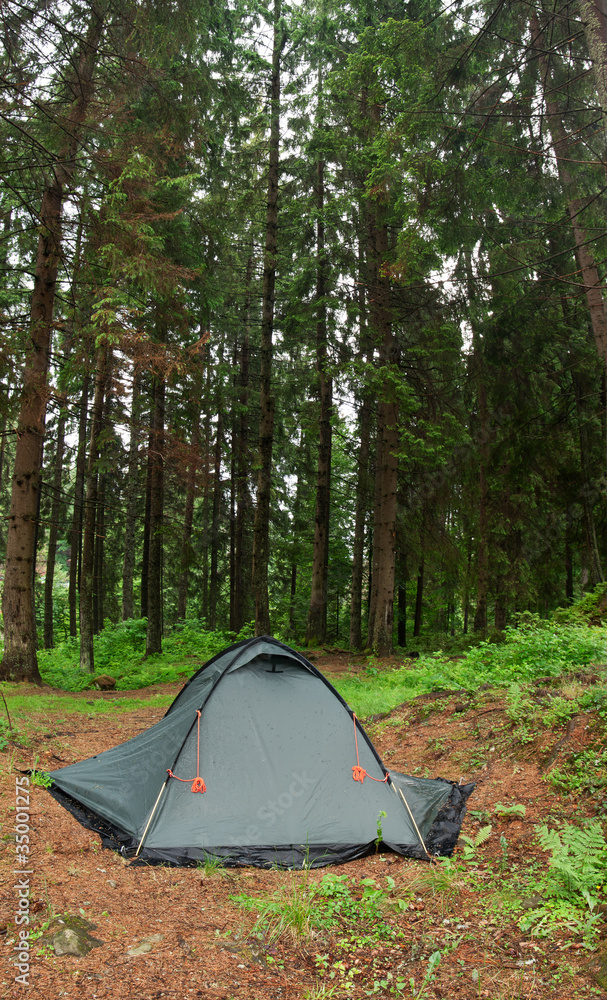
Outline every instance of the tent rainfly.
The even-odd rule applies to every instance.
[[[443,779],[422,779],[387,770],[353,712],[321,673],[300,654],[267,635],[242,642],[215,656],[188,681],[160,722],[127,742],[81,762],[51,772],[50,793],[86,827],[100,833],[104,845],[140,862],[194,865],[209,856],[220,858],[225,864],[293,868],[328,865],[358,858],[382,846],[403,855],[423,859],[453,853],[472,785],[458,785]]]

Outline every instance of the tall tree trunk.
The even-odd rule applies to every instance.
[[[420,561],[417,580],[415,611],[414,624],[414,629],[413,633],[414,637],[419,637],[421,633],[423,613],[423,601],[424,579],[425,561],[423,553]]]
[[[604,0],[578,0],[578,4],[586,38],[588,51],[592,61],[593,75],[603,119],[604,138],[607,138],[607,7]]]
[[[100,448],[100,436],[103,423],[103,404],[108,383],[111,363],[111,347],[106,343],[101,343],[97,350],[94,395],[90,423],[90,440],[86,480],[81,572],[80,579],[80,668],[90,673],[94,673],[94,655],[93,638],[94,634],[93,603],[96,513],[97,509]]]
[[[373,546],[372,582],[368,643],[380,656],[387,656],[392,652],[395,585],[398,453],[399,438],[398,427],[398,402],[389,377],[378,402],[377,415],[377,446]],[[382,266],[387,259],[388,249],[388,228],[376,216],[375,209],[369,211],[370,252],[373,260],[374,282],[372,292],[372,326],[380,343],[380,366],[388,369],[394,365],[394,344],[391,317],[389,278],[384,274]]]
[[[237,399],[239,347],[237,338],[233,346],[232,362],[232,396],[230,428],[230,454],[229,525],[229,629],[234,631],[235,613],[236,561],[236,517],[237,495],[237,442],[238,438],[237,421]]]
[[[571,543],[571,512],[568,508],[566,517],[565,540],[565,598],[567,604],[572,604],[574,600],[573,571],[573,555]]]
[[[139,385],[135,370],[133,370],[129,447],[128,474],[125,501],[126,510],[125,515],[124,550],[122,574],[122,621],[134,618],[134,603],[133,584],[134,580],[136,528],[138,497],[139,443]]]
[[[6,414],[2,414],[0,421],[0,496],[2,489],[4,478],[6,429],[7,423],[7,419]],[[3,559],[4,553],[4,535],[2,522],[0,524],[0,559]]]
[[[487,631],[487,614],[489,583],[489,554],[490,534],[489,511],[489,486],[487,477],[490,461],[490,430],[486,375],[483,351],[483,345],[478,327],[476,313],[476,296],[471,253],[467,248],[464,252],[464,257],[469,306],[469,319],[472,331],[472,365],[473,383],[476,390],[478,413],[478,432],[477,436],[478,458],[478,485],[479,489],[477,541],[476,545],[477,559],[477,591],[473,631],[485,635]]]
[[[302,513],[303,507],[304,487],[311,477],[310,451],[304,426],[300,430],[300,439],[298,451],[300,456],[297,466],[297,477],[292,515],[291,548],[291,567],[289,593],[289,631],[291,636],[295,638],[299,633],[297,618],[296,600],[299,568],[301,557],[302,540],[306,527],[306,523]]]
[[[398,607],[398,636],[397,640],[399,647],[404,648],[407,643],[407,596],[406,583],[407,579],[406,568],[406,559],[405,555],[401,553],[399,559]]]
[[[217,414],[216,433],[213,460],[213,475],[210,568],[209,593],[209,611],[208,618],[210,631],[214,631],[217,626],[217,609],[219,597],[219,585],[218,562],[222,495],[221,466],[223,443],[223,395],[222,388],[223,342],[219,344],[217,375],[217,390],[215,400],[215,409]]]
[[[163,614],[162,587],[163,537],[164,502],[164,454],[165,378],[163,373],[156,373],[153,382],[153,397],[154,415],[151,439],[150,484],[149,555],[148,580],[148,606],[146,644],[146,656],[162,652]],[[160,342],[165,343],[165,335],[163,331]]]
[[[240,366],[238,375],[239,397],[239,413],[236,449],[236,518],[234,536],[234,609],[233,630],[239,632],[246,623],[250,607],[251,549],[249,534],[252,503],[249,488],[250,457],[249,452],[249,371],[250,349],[251,293],[254,261],[252,253],[247,261],[243,340],[240,352]]]
[[[202,510],[203,529],[201,560],[201,591],[202,615],[205,619],[207,627],[209,627],[209,549],[210,533],[209,529],[211,501],[210,473],[211,453],[211,408],[212,404],[210,389],[211,374],[209,365],[206,373],[204,403],[203,448]]]
[[[57,435],[55,455],[55,463],[52,488],[53,492],[51,508],[45,580],[44,621],[44,649],[50,649],[54,647],[53,622],[53,589],[57,542],[63,502],[61,491],[62,483],[66,418],[66,410],[62,407],[60,413],[57,428]]]
[[[320,160],[317,165],[317,277],[316,294],[318,314],[316,336],[317,370],[319,379],[320,403],[319,435],[316,486],[316,503],[310,607],[308,614],[306,636],[306,642],[324,642],[326,638],[327,617],[329,538],[332,430],[331,423],[333,405],[332,392],[332,380],[327,370],[326,268],[324,218],[324,163]]]
[[[145,489],[144,520],[140,590],[140,614],[142,618],[148,618],[149,610],[149,577],[150,543],[151,497],[152,471],[153,431],[155,415],[154,401],[152,401],[149,417],[149,424],[150,428],[148,438]]]
[[[218,409],[218,414],[214,452],[214,466],[212,500],[211,540],[210,553],[209,604],[209,627],[213,632],[217,626],[217,609],[219,597],[219,588],[220,582],[219,578],[218,565],[222,493],[221,470],[223,423],[221,409]]]
[[[586,206],[584,199],[578,196],[577,186],[566,163],[576,160],[575,151],[571,149],[569,139],[562,122],[564,110],[560,108],[554,96],[557,92],[557,86],[552,78],[551,69],[545,47],[544,35],[537,16],[534,11],[530,18],[532,40],[542,72],[542,79],[548,126],[557,163],[558,174],[565,196],[576,249],[576,257],[589,311],[597,351],[603,367],[607,367],[607,310],[602,288],[602,283],[595,260],[589,248],[588,235],[582,223],[582,214]]]
[[[280,113],[280,61],[285,35],[281,19],[281,0],[274,0],[274,17],[271,85],[270,134],[265,245],[263,276],[260,357],[260,407],[258,477],[254,529],[252,580],[255,602],[255,635],[269,634],[271,630],[268,579],[271,482],[275,403],[271,382],[277,245]]]
[[[592,586],[605,581],[597,536],[593,502],[596,492],[593,488],[589,464],[589,458],[590,446],[588,438],[588,426],[586,416],[583,411],[582,400],[586,394],[578,379],[574,368],[572,366],[571,375],[576,401],[577,420],[580,449],[580,462],[583,484],[581,492],[581,500],[583,509]]]
[[[197,369],[191,398],[191,402],[194,408],[187,477],[183,528],[181,542],[179,586],[178,593],[178,619],[186,619],[189,579],[189,570],[192,559],[192,550],[191,543],[193,526],[194,504],[197,491],[200,462],[200,427],[201,405],[201,388],[202,384],[201,371]]]
[[[73,509],[70,533],[70,558],[68,598],[70,621],[70,635],[75,638],[78,633],[77,610],[79,595],[82,537],[83,527],[83,507],[86,461],[86,438],[90,377],[87,369],[83,379],[79,408],[78,447],[77,445]]]
[[[106,477],[105,473],[100,473],[98,477],[98,483],[95,526],[93,583],[93,630],[96,635],[102,631],[104,620],[104,573],[105,509]]]
[[[2,609],[4,621],[4,653],[0,671],[0,680],[28,680],[41,684],[36,655],[36,627],[31,582],[35,558],[35,539],[45,414],[48,397],[48,374],[56,284],[61,252],[61,220],[64,196],[72,183],[80,134],[93,94],[93,74],[103,29],[103,7],[96,5],[92,8],[90,25],[80,53],[73,62],[73,73],[67,72],[66,83],[72,99],[72,107],[66,118],[64,134],[68,136],[53,164],[41,204],[38,244],[30,313],[30,333],[23,377],[22,397],[18,423],[8,534]]]
[[[373,409],[370,391],[364,387],[358,418],[359,428],[356,473],[355,515],[353,545],[351,589],[350,624],[350,646],[355,649],[362,649],[362,606],[365,530],[366,518],[370,492],[369,473],[369,466],[372,414]],[[359,279],[358,284],[360,336],[361,351],[367,350],[367,363],[371,365],[373,358],[372,348],[367,348],[368,338],[366,323],[364,256],[361,238],[359,245]]]

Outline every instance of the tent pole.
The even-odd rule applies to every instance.
[[[432,861],[436,860],[430,854],[427,849],[416,822],[406,799],[401,789],[396,787],[395,783],[391,782],[392,786],[397,794],[399,794],[406,808],[422,847],[428,859]]]
[[[135,859],[138,857],[141,850],[153,818],[164,790],[168,782],[168,776],[162,785],[155,804],[147,823],[138,847],[135,855]]]

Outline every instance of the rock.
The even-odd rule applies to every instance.
[[[141,941],[139,944],[135,945],[128,949],[126,954],[130,957],[137,957],[149,953],[152,949],[153,945],[158,943],[163,939],[163,935],[159,934],[149,935],[149,936]]]
[[[90,686],[96,687],[100,690],[114,690],[116,686],[116,680],[109,675],[103,674],[93,679]]]
[[[102,946],[103,942],[93,937],[85,930],[68,927],[64,927],[53,935],[52,940],[52,945],[56,955],[69,955],[77,957],[82,957],[86,955],[95,947]]]
[[[591,958],[589,962],[585,963],[581,971],[594,980],[603,990],[607,989],[607,949],[598,952]]]
[[[541,895],[536,893],[532,895],[522,898],[521,903],[522,907],[527,910],[539,908],[544,904],[545,900]]]
[[[135,957],[149,953],[152,949],[151,943],[147,941],[142,941],[140,944],[132,947],[127,950],[127,955],[130,957]]]

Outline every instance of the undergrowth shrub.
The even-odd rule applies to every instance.
[[[339,928],[340,938],[337,944],[343,948],[381,940],[392,940],[403,934],[389,921],[389,910],[401,905],[400,900],[395,900],[371,878],[363,878],[357,883],[346,875],[326,874],[319,883],[313,881],[305,870],[299,877],[292,878],[275,892],[262,897],[251,897],[241,894],[230,898],[243,908],[256,912],[257,917],[250,936],[263,940],[266,946],[270,946],[284,936],[299,940],[306,940],[325,932]]]
[[[179,681],[189,676],[205,662],[231,644],[252,636],[252,626],[246,626],[237,636],[234,632],[207,631],[202,620],[188,619],[173,626],[163,638],[163,653],[145,658],[147,618],[125,620],[116,624],[107,623],[94,640],[95,674],[109,673],[116,678],[118,690],[136,689],[157,683]],[[79,669],[79,639],[70,637],[51,650],[39,650],[38,657],[40,670],[44,683],[63,690],[82,690],[90,685],[91,675]]]
[[[546,874],[532,885],[543,900],[542,905],[531,910],[518,922],[523,930],[530,930],[537,936],[549,936],[557,926],[577,934],[582,934],[588,942],[592,942],[596,936],[602,915],[599,909],[605,897],[605,889],[607,882],[607,846],[600,821],[594,820],[581,827],[566,823],[558,830],[550,829],[544,825],[537,829],[538,840],[544,850],[551,853]]]
[[[565,793],[579,793],[590,794],[595,797],[595,804],[602,807],[603,813],[607,808],[607,749],[589,747],[571,754],[558,767],[554,767],[547,776],[547,780],[559,791]]]
[[[397,705],[419,695],[446,689],[475,690],[484,684],[506,687],[519,686],[520,696],[518,710],[512,701],[510,710],[524,712],[530,707],[530,701],[521,686],[540,677],[556,677],[568,674],[590,663],[604,661],[607,654],[607,629],[583,625],[561,625],[529,615],[519,627],[504,630],[503,641],[498,644],[486,641],[470,650],[462,658],[452,659],[439,652],[419,659],[398,669],[385,671],[375,670],[355,675],[343,675],[334,683],[342,695],[362,717],[389,711]],[[571,716],[571,708],[562,702],[550,707],[557,721]]]

